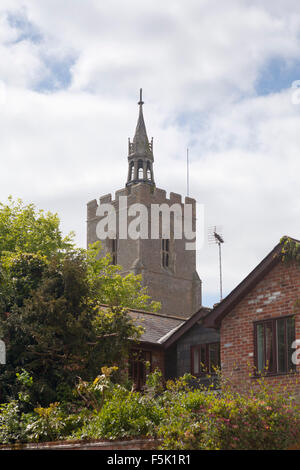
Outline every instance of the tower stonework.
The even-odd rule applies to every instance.
[[[185,196],[184,202],[179,194],[171,193],[168,198],[165,191],[156,187],[154,182],[153,167],[153,141],[149,144],[144,121],[142,107],[143,103],[140,95],[139,108],[139,117],[133,142],[129,142],[128,162],[129,166],[127,182],[124,188],[116,192],[113,199],[111,193],[101,197],[98,202],[94,199],[87,204],[87,245],[99,240],[98,224],[106,217],[105,207],[109,206],[113,207],[116,215],[114,230],[107,231],[108,237],[100,239],[102,246],[101,256],[105,256],[109,252],[112,256],[112,262],[121,266],[124,275],[130,272],[142,275],[142,284],[148,288],[148,292],[152,299],[162,302],[161,312],[166,315],[188,318],[201,307],[201,281],[196,270],[196,251],[192,249],[186,249],[186,244],[191,241],[186,239],[184,232],[185,216],[185,208],[190,205],[191,211],[191,224],[195,233],[196,229],[196,200]],[[167,209],[170,214],[169,234],[166,235],[162,227],[162,213],[159,212],[158,232],[153,237],[154,222],[152,207]],[[177,237],[175,228],[176,216],[178,222],[178,211],[181,211],[182,237]],[[127,236],[132,223],[140,229],[143,224],[144,231],[140,230],[140,236]],[[139,215],[144,217],[140,225],[136,222]],[[126,220],[126,231],[124,227],[123,220]]]

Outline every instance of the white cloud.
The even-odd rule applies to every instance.
[[[222,225],[224,230],[224,290],[227,294],[267,253],[284,233],[299,237],[299,119],[300,107],[291,103],[291,90],[284,90],[278,79],[278,91],[266,96],[257,96],[257,80],[267,80],[266,71],[274,58],[292,66],[293,80],[300,79],[299,58],[300,7],[297,1],[288,0],[271,3],[267,1],[208,0],[123,2],[116,0],[110,2],[58,0],[2,0],[0,8],[0,79],[1,87],[0,138],[0,201],[10,194],[34,202],[43,208],[58,211],[65,231],[76,229],[79,244],[85,244],[85,202],[124,186],[127,173],[127,137],[133,135],[137,114],[136,104],[139,87],[144,87],[146,121],[149,137],[154,136],[156,183],[169,191],[185,193],[185,164],[186,146],[190,148],[191,172],[191,192],[206,209],[206,225]],[[215,248],[206,246],[199,254],[199,273],[203,280],[204,298],[218,297],[218,258]]]

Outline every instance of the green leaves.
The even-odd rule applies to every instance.
[[[130,308],[156,311],[161,305],[157,302],[152,302],[146,288],[142,286],[141,277],[130,274],[121,276],[122,267],[112,265],[109,256],[100,257],[101,243],[96,243],[87,250],[76,248],[73,242],[73,233],[63,238],[58,215],[39,210],[32,204],[25,204],[19,199],[15,201],[10,196],[6,204],[0,203],[0,335],[7,347],[7,365],[0,375],[0,390],[2,397],[17,397],[19,388],[14,375],[24,368],[34,376],[34,384],[30,391],[31,397],[44,405],[57,400],[58,390],[64,387],[68,391],[79,374],[85,381],[94,376],[101,366],[118,366],[120,370],[124,369],[131,341],[139,338],[142,329],[133,323],[128,314]]]
[[[291,262],[296,261],[299,266],[300,264],[300,243],[299,243],[292,239],[287,237],[283,237],[280,241],[282,243],[281,258],[283,262]]]
[[[111,264],[110,255],[102,258],[99,257],[101,246],[100,242],[97,242],[90,246],[86,253],[87,257],[88,280],[93,297],[97,299],[99,304],[104,304],[110,307],[115,307],[132,308],[151,311],[156,311],[160,309],[160,303],[153,301],[147,293],[147,288],[142,286],[142,276],[130,273],[126,275],[121,275],[122,268],[120,266]]]
[[[0,405],[0,443],[56,440],[61,439],[93,439],[97,438],[112,439],[152,436],[160,439],[162,449],[181,450],[264,450],[287,449],[299,442],[300,432],[300,411],[298,403],[279,389],[275,389],[261,381],[256,382],[252,392],[245,394],[238,394],[228,383],[223,390],[205,389],[192,389],[190,382],[190,376],[186,376],[167,384],[167,389],[161,389],[161,376],[158,370],[148,375],[146,393],[133,392],[115,383],[111,379],[117,368],[103,367],[100,375],[91,381],[78,380],[76,391],[76,402],[64,403],[53,402],[48,407],[36,406],[32,412],[22,412],[22,400],[13,400],[9,403]],[[32,387],[32,379],[25,370],[18,375],[18,380],[26,387]]]
[[[71,232],[68,236],[63,237],[59,227],[59,216],[50,212],[45,213],[43,210],[37,210],[34,204],[25,205],[21,199],[14,201],[10,195],[7,204],[0,203],[0,254],[7,252],[39,253],[43,255],[49,256],[54,253],[66,251],[73,248],[74,244],[73,239],[75,234]]]
[[[253,389],[245,393],[237,393],[234,388],[219,377],[225,385],[219,390],[192,390],[187,387],[182,388],[182,380],[171,385],[161,398],[166,412],[166,418],[162,420],[157,429],[158,436],[163,440],[162,449],[235,450],[265,450],[286,449],[298,440],[300,436],[300,405],[281,389],[267,384],[262,380],[254,382]]]

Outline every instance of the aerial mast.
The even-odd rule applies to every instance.
[[[219,257],[219,272],[220,292],[220,302],[223,298],[222,275],[222,259],[221,246],[224,242],[223,236],[221,234],[221,227],[214,226],[209,229],[209,232],[208,239],[211,244],[216,244],[218,245]]]

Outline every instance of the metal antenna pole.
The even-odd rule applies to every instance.
[[[224,240],[221,234],[220,227],[218,227],[214,226],[209,229],[209,232],[208,239],[211,244],[217,244],[219,249],[219,269],[220,289],[220,302],[223,298],[222,285],[222,261],[221,250],[221,246],[224,242]]]
[[[219,247],[219,261],[220,277],[220,299],[221,301],[223,297],[222,292],[222,269],[221,252],[221,242],[218,243]]]

